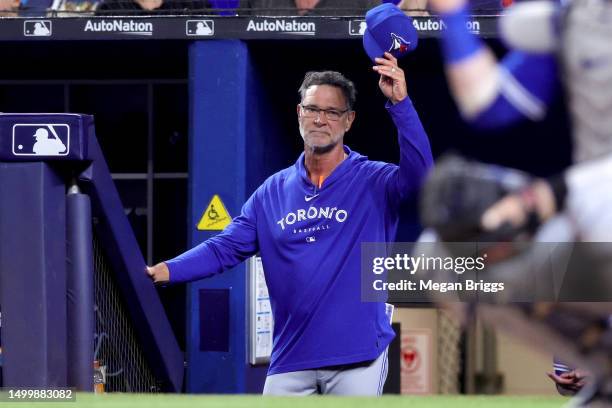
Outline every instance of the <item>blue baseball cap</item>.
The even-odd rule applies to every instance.
[[[417,48],[418,34],[413,24],[413,20],[392,3],[384,3],[368,11],[366,15],[366,20],[367,28],[364,33],[363,40],[364,49],[372,61],[378,57],[382,57],[385,52],[389,52],[398,59]]]

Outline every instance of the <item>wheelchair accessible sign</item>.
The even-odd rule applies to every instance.
[[[215,194],[208,205],[202,216],[200,221],[197,226],[197,229],[203,231],[222,231],[225,227],[231,223],[232,219],[220,198],[219,195]]]

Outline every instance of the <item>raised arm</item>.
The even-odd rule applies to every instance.
[[[494,127],[507,125],[523,119],[539,120],[544,117],[549,103],[555,95],[557,76],[557,65],[554,54],[543,52],[512,51],[499,63],[491,50],[476,36],[468,31],[467,24],[468,7],[466,0],[431,0],[432,6],[443,20],[447,28],[442,33],[441,45],[446,66],[446,73],[451,91],[460,111],[466,120],[484,127]],[[515,17],[512,21],[520,20]]]
[[[393,201],[402,201],[416,192],[420,186],[428,170],[433,165],[433,160],[429,140],[411,100],[408,96],[404,71],[398,66],[397,61],[391,54],[385,52],[385,58],[377,58],[373,69],[380,74],[379,86],[382,92],[389,100],[386,106],[398,130],[398,134],[400,150],[400,162],[399,167],[391,166],[384,168],[382,173],[387,190],[387,196]]]

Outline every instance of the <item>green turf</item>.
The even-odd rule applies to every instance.
[[[384,408],[404,407],[411,408],[517,408],[524,407],[547,408],[561,408],[568,400],[560,397],[516,396],[498,396],[494,397],[478,396],[430,396],[422,397],[386,396],[379,398],[363,398],[329,397],[316,396],[312,397],[283,397],[239,396],[235,395],[229,396],[172,395],[130,394],[108,394],[104,395],[78,394],[75,402],[38,402],[34,404],[28,402],[16,403],[0,402],[0,408],[24,408],[28,407],[39,408],[47,407],[52,408],[110,407],[115,408],[188,408],[200,407],[207,408],[278,408],[282,407],[295,408],[367,408],[371,407]]]

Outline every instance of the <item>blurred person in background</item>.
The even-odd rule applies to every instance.
[[[466,120],[480,127],[493,129],[512,124],[524,119],[542,120],[552,100],[560,94],[562,84],[572,121],[573,153],[575,164],[559,175],[546,180],[538,179],[521,192],[507,195],[486,210],[480,219],[480,230],[491,233],[507,225],[519,230],[532,224],[542,227],[538,238],[544,242],[612,242],[612,134],[610,125],[612,101],[612,48],[608,45],[612,34],[612,3],[602,0],[572,0],[561,5],[551,1],[533,1],[515,5],[500,21],[500,34],[512,50],[498,62],[492,51],[479,38],[468,31],[466,24],[471,11],[466,0],[430,0],[431,8],[441,16],[447,27],[442,33],[441,46],[446,66],[446,72],[451,91],[460,111]],[[601,354],[609,353],[611,332],[608,315],[612,309],[609,304],[600,302],[584,306],[585,310],[597,316],[597,335],[590,339],[588,347],[581,343],[582,352],[600,347]],[[580,394],[581,404],[600,396],[606,403],[612,403],[612,364],[595,365],[597,382]],[[577,392],[590,382],[584,369],[567,369],[548,376],[564,391]],[[564,322],[560,313],[548,323],[560,327]],[[578,306],[557,305],[579,315]],[[602,288],[608,288],[607,282],[602,281]]]
[[[20,6],[20,0],[0,0],[0,16],[5,17],[17,16]]]
[[[513,4],[513,0],[471,0],[470,2],[471,13],[475,15],[498,15],[506,8]],[[397,2],[397,6],[411,16],[430,16],[431,12],[430,8],[428,5],[429,0],[402,0]]]
[[[298,15],[302,16],[315,15],[338,16],[347,15],[364,15],[367,10],[381,4],[381,0],[240,0],[240,9],[251,9],[249,13],[254,15],[277,16],[283,16]]]
[[[96,14],[113,15],[140,14],[193,14],[200,10],[210,9],[212,6],[208,0],[105,0],[97,7]]]
[[[397,5],[401,10],[405,11],[408,15],[413,16],[429,16],[429,12],[427,6],[428,0],[401,0]]]

